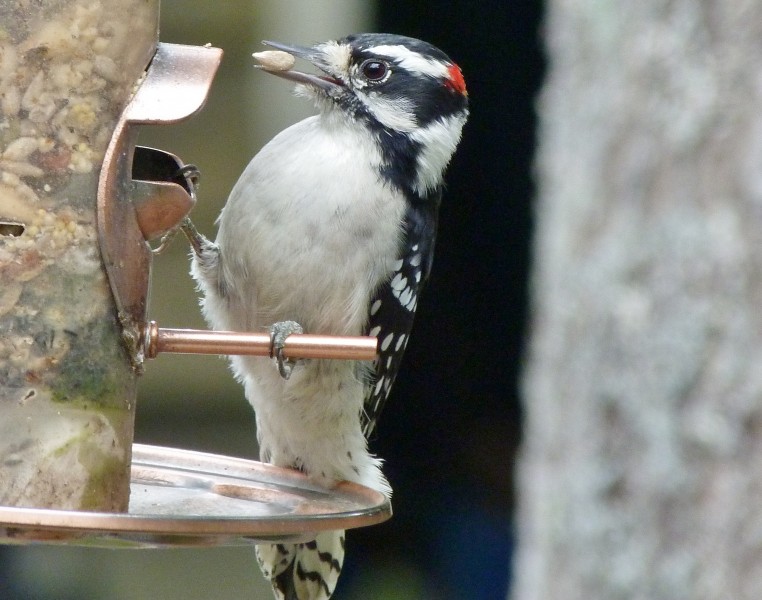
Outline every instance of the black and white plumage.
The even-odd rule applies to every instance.
[[[368,322],[365,333],[379,339],[379,355],[375,365],[374,380],[366,388],[363,418],[363,431],[366,437],[370,436],[396,377],[408,342],[420,293],[428,277],[432,264],[440,197],[439,193],[419,206],[411,205],[405,215],[401,251],[390,278],[376,292],[370,305]]]
[[[256,413],[261,460],[302,470],[320,485],[330,486],[341,480],[355,481],[390,495],[391,490],[381,471],[381,461],[368,452],[366,437],[373,429],[396,376],[410,333],[419,295],[431,268],[444,171],[457,145],[468,114],[466,88],[459,68],[441,51],[425,42],[391,34],[361,34],[304,48],[266,42],[270,46],[311,62],[323,72],[319,75],[292,70],[269,70],[274,74],[298,83],[297,92],[314,99],[321,112],[282,131],[253,158],[234,188],[220,216],[216,243],[195,237],[192,272],[204,294],[201,308],[214,329],[261,331],[283,320],[297,321],[307,333],[377,336],[380,355],[372,367],[346,361],[302,360],[285,380],[269,361],[250,357],[232,357],[231,365]],[[264,574],[271,580],[278,599],[329,599],[343,563],[344,532],[326,532],[307,544],[258,546],[258,558]]]

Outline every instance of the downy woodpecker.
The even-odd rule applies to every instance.
[[[292,70],[290,59],[261,67],[268,72],[297,83],[297,92],[314,100],[320,113],[287,128],[260,150],[238,180],[219,218],[215,244],[186,228],[194,250],[191,272],[203,293],[202,310],[213,329],[257,332],[270,326],[276,346],[300,323],[306,333],[377,336],[380,354],[372,366],[348,361],[306,360],[277,369],[266,360],[249,357],[231,357],[232,370],[244,386],[246,396],[255,409],[261,460],[301,470],[323,486],[347,479],[391,495],[391,489],[380,469],[382,461],[368,453],[367,441],[395,379],[410,333],[419,295],[431,269],[444,172],[458,144],[468,113],[467,91],[460,68],[440,50],[423,41],[392,34],[359,34],[305,48],[265,41],[271,47],[312,63],[322,73],[313,74]],[[271,580],[277,599],[328,599],[334,591],[344,558],[344,532],[325,532],[309,543],[260,545],[256,553],[264,575]]]

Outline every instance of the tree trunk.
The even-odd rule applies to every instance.
[[[519,483],[519,541],[514,599],[762,599],[762,1],[640,0],[636,2],[550,0],[545,31],[551,69],[541,98],[532,336],[524,378],[526,425]]]

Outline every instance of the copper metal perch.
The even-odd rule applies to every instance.
[[[271,356],[271,339],[268,333],[249,333],[184,329],[174,329],[159,327],[155,321],[151,321],[145,328],[143,343],[146,358],[154,358],[160,353],[179,353],[266,356]],[[299,359],[333,359],[371,361],[375,359],[377,354],[377,341],[376,337],[358,336],[332,336],[308,334],[293,334],[286,339],[283,351],[284,358]]]

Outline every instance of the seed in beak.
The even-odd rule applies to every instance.
[[[256,52],[251,55],[258,61],[263,68],[272,71],[286,71],[292,68],[295,63],[295,57],[287,52],[276,50],[270,50],[266,51]]]

